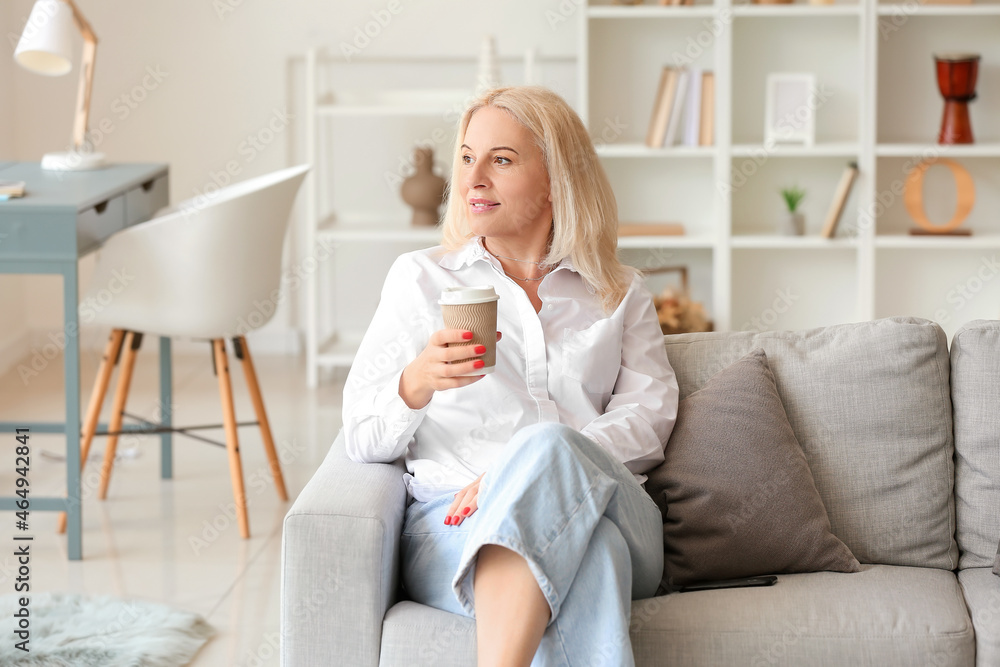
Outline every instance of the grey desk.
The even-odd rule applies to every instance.
[[[0,179],[26,181],[26,197],[0,202],[0,273],[61,275],[63,279],[65,407],[65,422],[0,422],[0,434],[28,428],[31,433],[66,433],[67,497],[30,497],[31,511],[66,511],[68,515],[68,558],[75,561],[82,558],[80,435],[81,430],[77,261],[79,257],[95,249],[112,234],[128,226],[149,219],[154,212],[168,203],[168,166],[164,164],[118,164],[99,170],[72,172],[43,171],[37,163],[0,162]],[[169,339],[160,338],[160,390],[164,425],[170,425],[171,388]],[[161,433],[161,474],[166,479],[172,475],[171,434]],[[9,439],[0,450],[11,454],[1,465],[13,467],[14,435],[0,435]],[[0,510],[16,510],[16,497],[0,497]]]

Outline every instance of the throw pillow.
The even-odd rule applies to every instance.
[[[832,533],[828,516],[801,448],[791,428],[763,349],[757,349],[709,379],[705,386],[680,402],[676,424],[665,450],[665,462],[649,474],[646,488],[663,513],[665,550],[664,582],[670,587],[695,582],[782,573],[824,571],[857,572],[861,567],[847,546]]]

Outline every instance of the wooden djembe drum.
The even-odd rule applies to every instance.
[[[975,89],[980,57],[978,54],[956,53],[935,54],[937,82],[940,91],[945,100],[944,112],[938,140],[939,144],[972,144],[973,138],[968,107],[968,103],[976,97]]]

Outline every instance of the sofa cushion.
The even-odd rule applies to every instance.
[[[680,402],[676,423],[666,448],[664,463],[648,473],[646,488],[660,508],[664,518],[665,582],[673,585],[774,573],[827,571],[856,572],[860,566],[847,547],[830,532],[830,522],[805,458],[789,424],[763,350],[758,348],[711,378],[706,385]]]
[[[395,665],[411,667],[466,667],[477,664],[476,621],[465,616],[451,613],[411,601],[400,601],[388,610],[383,625],[379,665]]]
[[[981,667],[994,667],[1000,664],[1000,579],[992,574],[989,568],[972,568],[962,570],[957,574],[963,591],[974,628],[976,641],[976,663]]]
[[[632,603],[631,639],[637,666],[771,665],[775,664],[804,666],[851,665],[964,667],[974,665],[976,645],[970,620],[955,574],[938,569],[864,565],[858,574],[822,573],[782,575],[772,587],[679,593]],[[388,611],[383,629],[381,665],[461,666],[475,664],[475,620],[443,612],[412,602],[400,602]]]
[[[788,420],[804,452],[834,532],[861,562],[955,569],[958,553],[954,538],[953,451],[948,349],[945,333],[933,322],[912,318],[893,318],[796,332],[682,334],[665,337],[667,353],[678,380],[682,399],[701,387],[712,375],[757,347],[765,349]]]
[[[961,552],[959,567],[990,567],[994,562],[1000,540],[1000,429],[996,414],[1000,406],[1000,322],[979,320],[968,323],[953,336],[951,353],[956,473],[955,482],[958,544]]]
[[[973,630],[955,574],[938,569],[867,565],[858,574],[822,573],[782,575],[773,587],[674,594],[633,603],[631,633],[637,665],[795,665],[799,667],[835,665],[869,665],[909,667],[916,665],[973,665],[975,648]]]

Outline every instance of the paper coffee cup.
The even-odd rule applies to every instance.
[[[444,320],[445,328],[469,330],[473,333],[473,339],[467,342],[449,344],[449,346],[470,346],[483,345],[486,349],[485,354],[451,362],[461,363],[474,359],[482,359],[485,363],[484,367],[462,375],[473,376],[491,373],[495,370],[496,358],[497,305],[499,297],[491,285],[468,287],[452,287],[443,289],[439,302]]]

